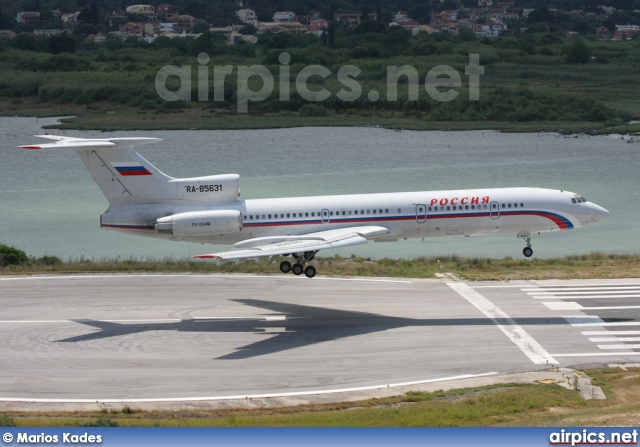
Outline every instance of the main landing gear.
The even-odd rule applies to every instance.
[[[283,273],[287,273],[291,272],[296,275],[301,275],[303,272],[308,278],[312,278],[316,275],[316,271],[315,267],[310,265],[305,268],[304,265],[308,262],[314,259],[316,252],[306,252],[303,254],[292,254],[293,257],[296,258],[296,262],[292,265],[289,261],[282,261],[280,264],[280,271]]]

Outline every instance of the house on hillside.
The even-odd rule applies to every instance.
[[[254,25],[252,26],[257,26],[258,21],[257,18],[255,11],[254,11],[250,9],[242,9],[235,12],[240,21],[244,23]]]
[[[344,24],[349,26],[354,27],[360,24],[362,15],[361,13],[337,13],[336,16],[336,20]],[[368,13],[367,18],[369,20],[377,20],[377,13]]]
[[[295,13],[294,13],[290,11],[278,11],[274,13],[273,18],[273,22],[278,23],[290,23],[295,22],[297,21]]]
[[[38,25],[40,22],[40,12],[33,12],[28,11],[24,12],[17,13],[16,20],[19,23],[29,25]]]
[[[176,10],[174,6],[170,4],[159,4],[156,8],[156,13],[161,16],[165,16],[167,18],[172,17],[172,16],[176,15]]]

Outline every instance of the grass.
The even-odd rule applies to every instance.
[[[547,259],[514,259],[510,257],[502,259],[461,257],[457,256],[437,257],[424,257],[413,259],[386,259],[374,260],[356,257],[346,258],[337,256],[328,258],[319,257],[314,262],[323,275],[381,277],[434,278],[436,273],[447,272],[467,280],[534,280],[557,279],[616,278],[640,277],[640,256],[595,253]],[[24,274],[97,273],[119,272],[132,273],[169,272],[200,273],[250,273],[273,274],[279,273],[278,264],[283,258],[277,258],[273,260],[249,261],[237,264],[233,263],[216,264],[206,261],[191,260],[118,258],[97,260],[75,259],[64,261],[54,261],[40,262],[33,260],[24,265],[0,267],[0,275]]]
[[[313,117],[300,116],[288,113],[255,115],[251,114],[232,114],[200,107],[197,103],[192,107],[174,111],[141,110],[121,104],[105,102],[88,105],[41,103],[34,98],[20,100],[19,105],[7,100],[0,100],[0,116],[25,116],[46,117],[69,116],[59,124],[46,127],[50,129],[69,129],[113,131],[124,130],[214,130],[227,129],[231,130],[302,127],[326,127],[365,126],[424,131],[433,130],[499,130],[509,132],[547,132],[604,134],[613,132],[626,133],[640,132],[640,124],[625,125],[596,122],[574,122],[558,121],[521,123],[517,122],[486,121],[434,122],[411,116],[406,116],[400,112],[379,111],[360,114],[333,115]]]
[[[505,384],[483,387],[431,392],[412,392],[395,397],[354,402],[266,408],[175,411],[143,411],[127,406],[118,411],[74,412],[70,413],[52,412],[27,413],[13,412],[9,415],[18,426],[77,426],[89,424],[114,423],[120,426],[207,427],[381,427],[534,426],[635,426],[640,408],[640,369],[599,369],[586,371],[593,383],[603,388],[607,396],[606,400],[585,400],[575,391],[551,384]]]

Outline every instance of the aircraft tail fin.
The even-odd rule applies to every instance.
[[[141,137],[94,139],[47,135],[35,135],[39,137],[57,141],[50,143],[35,145],[18,146],[25,149],[74,149],[80,157],[109,202],[113,204],[119,204],[161,202],[179,199],[172,177],[167,176],[133,150],[133,146],[158,142],[162,139]]]

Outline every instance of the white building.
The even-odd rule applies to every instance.
[[[254,10],[248,9],[242,9],[238,11],[237,10],[236,14],[240,20],[244,23],[250,24],[254,26],[257,26],[257,18]]]
[[[150,5],[146,5],[138,4],[137,5],[133,5],[126,8],[126,12],[128,13],[137,14],[150,15],[155,14],[155,7]]]
[[[274,22],[279,23],[291,23],[297,21],[295,13],[294,13],[290,11],[279,11],[275,13],[274,12],[273,20]]]

